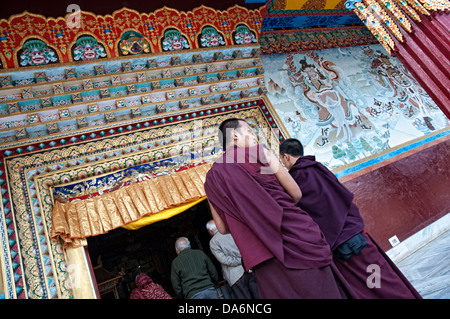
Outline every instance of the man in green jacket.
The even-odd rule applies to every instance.
[[[175,247],[178,256],[172,261],[171,274],[171,280],[174,290],[180,296],[189,299],[218,299],[218,295],[213,284],[218,281],[218,273],[212,261],[203,251],[196,249],[191,249],[189,240],[185,237],[181,237],[176,240]]]

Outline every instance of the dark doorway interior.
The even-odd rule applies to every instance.
[[[170,279],[171,262],[177,256],[173,245],[178,237],[184,236],[189,238],[192,248],[203,250],[212,260],[215,264],[219,274],[221,274],[220,265],[211,253],[209,247],[210,237],[206,229],[206,223],[212,218],[206,200],[190,209],[169,219],[152,224],[137,230],[128,230],[121,228],[116,229],[106,234],[88,238],[88,251],[94,270],[100,266],[114,276],[121,274],[122,276],[117,285],[116,297],[127,299],[132,289],[136,287],[134,278],[141,272],[145,272],[157,283],[161,285],[172,297],[177,298],[173,290]],[[114,298],[114,294],[101,294],[103,299]],[[97,277],[97,285],[102,280]]]

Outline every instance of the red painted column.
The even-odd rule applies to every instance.
[[[414,32],[408,33],[402,29],[402,33],[404,38],[403,42],[395,41],[396,50],[394,54],[410,72],[447,117],[450,118],[450,17],[449,13],[438,13],[434,12],[430,17],[421,16],[422,20],[419,24],[411,20],[410,21]]]

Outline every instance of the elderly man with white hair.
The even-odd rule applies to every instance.
[[[232,234],[221,234],[217,229],[214,220],[207,221],[206,227],[211,237],[209,244],[211,252],[221,264],[223,277],[227,281],[231,288],[234,298],[239,299],[259,299],[259,296],[256,277],[253,272],[246,272],[242,264],[242,260],[240,252],[233,239]]]
[[[212,261],[203,251],[196,249],[191,249],[190,241],[185,237],[181,237],[176,240],[175,249],[178,255],[172,262],[171,273],[171,282],[176,294],[187,299],[218,299],[218,295],[214,284],[219,280],[217,271]]]

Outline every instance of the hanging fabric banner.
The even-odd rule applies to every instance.
[[[182,212],[205,199],[206,195],[203,186],[207,172],[212,164],[203,164],[194,167],[129,185],[105,194],[90,198],[63,203],[55,200],[52,216],[53,225],[51,237],[54,241],[61,239],[65,246],[69,245],[76,247],[87,245],[86,238],[106,233],[121,226],[127,229],[138,229],[144,226],[173,216]]]

